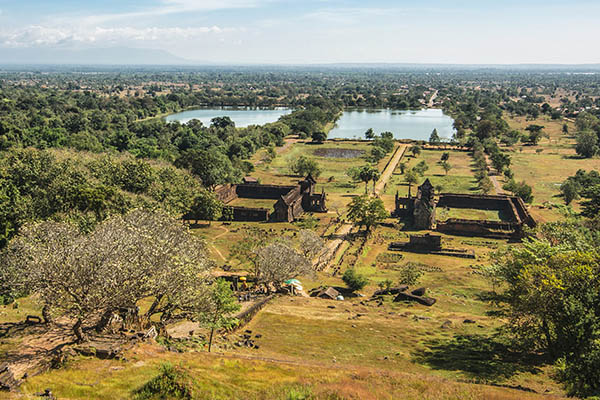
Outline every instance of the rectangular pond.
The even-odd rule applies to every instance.
[[[364,109],[359,110],[345,110],[335,126],[328,134],[328,138],[365,139],[364,133],[371,127],[377,134],[387,131],[392,132],[396,139],[428,140],[433,130],[436,129],[441,139],[450,139],[455,131],[453,127],[454,120],[440,109],[426,109],[414,111],[403,111],[387,109]]]
[[[193,119],[200,120],[206,126],[210,126],[212,118],[228,116],[234,122],[236,127],[246,127],[250,125],[263,125],[267,123],[275,122],[283,115],[289,114],[293,111],[288,108],[264,109],[245,107],[220,107],[214,108],[205,108],[190,110],[165,116],[165,120],[168,122],[178,121],[183,124],[188,122]]]

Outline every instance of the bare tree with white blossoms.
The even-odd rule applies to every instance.
[[[73,330],[79,342],[87,338],[82,327],[92,322],[98,321],[100,316],[117,308],[135,306],[139,300],[150,297],[155,299],[147,315],[160,312],[166,317],[175,313],[192,315],[201,310],[205,302],[206,284],[211,263],[207,255],[204,242],[192,235],[182,223],[164,213],[135,210],[123,216],[114,216],[104,221],[91,233],[83,234],[73,225],[67,223],[43,222],[23,227],[19,235],[12,240],[2,254],[1,264],[5,266],[0,273],[0,283],[16,291],[38,294],[44,305],[44,315],[66,315],[74,320]]]

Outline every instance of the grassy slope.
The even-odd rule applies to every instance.
[[[197,398],[208,399],[275,399],[308,398],[300,396],[311,395],[319,399],[343,398],[354,399],[391,399],[395,398],[412,399],[535,399],[547,397],[510,389],[462,383],[428,375],[373,369],[359,366],[350,368],[330,363],[314,363],[270,362],[202,353],[190,353],[182,354],[167,352],[151,345],[145,345],[128,354],[128,362],[88,359],[82,358],[72,364],[70,368],[31,378],[24,386],[22,396],[15,394],[9,398],[21,398],[49,387],[60,398],[111,399],[130,399],[133,390],[156,375],[158,365],[166,361],[183,367],[194,377]]]

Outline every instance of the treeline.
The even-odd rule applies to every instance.
[[[585,199],[581,202],[582,210],[582,215],[600,222],[600,173],[594,170],[587,172],[580,169],[575,175],[568,178],[564,181],[560,188],[561,194],[568,206],[573,201],[579,199]]]
[[[195,105],[203,104],[203,99],[196,93],[135,97],[102,96],[92,92],[62,91],[32,87],[0,90],[0,150],[16,147],[33,147],[40,148],[71,147],[76,149],[97,152],[117,150],[130,152],[138,157],[151,158],[160,158],[173,161],[184,151],[190,148],[206,148],[217,147],[223,152],[239,158],[250,156],[257,148],[271,144],[281,144],[284,136],[290,133],[298,133],[310,136],[314,130],[320,129],[340,112],[340,106],[319,98],[306,98],[297,112],[287,116],[283,124],[269,124],[263,127],[254,126],[238,129],[229,121],[219,120],[208,128],[197,122],[187,125],[168,123],[161,119],[143,120],[165,113],[177,111]]]
[[[31,148],[6,151],[0,159],[0,248],[27,222],[42,220],[72,221],[85,231],[89,231],[94,225],[113,214],[122,214],[134,208],[163,209],[172,214],[178,215],[190,211],[206,192],[198,179],[186,171],[178,169],[166,163],[136,159],[129,155],[98,155],[61,151],[41,150]]]
[[[588,112],[579,114],[575,123],[577,129],[576,136],[576,151],[578,155],[588,158],[600,154],[600,118]]]

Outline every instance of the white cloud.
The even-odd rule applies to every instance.
[[[162,0],[161,5],[154,7],[132,12],[103,14],[90,16],[85,16],[78,21],[84,24],[97,24],[126,19],[134,19],[148,17],[154,17],[172,14],[195,12],[206,12],[220,10],[232,9],[255,8],[278,0]]]
[[[217,35],[241,30],[236,28],[222,28],[217,26],[184,28],[175,27],[171,28],[161,28],[153,27],[145,28],[123,27],[110,28],[96,27],[52,27],[36,25],[32,25],[17,30],[0,32],[0,43],[7,47],[26,47],[63,45],[92,44],[112,45],[136,42],[158,42],[165,43],[183,40],[194,40],[211,34]]]

